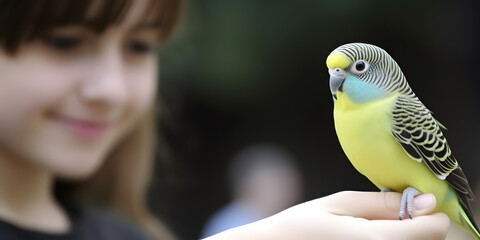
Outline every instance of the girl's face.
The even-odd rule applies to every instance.
[[[15,161],[27,161],[46,169],[56,175],[71,178],[85,177],[97,169],[111,149],[151,107],[156,90],[157,62],[154,51],[158,42],[159,30],[156,24],[143,16],[147,1],[134,1],[125,18],[117,24],[112,25],[100,34],[83,25],[74,25],[52,29],[45,37],[22,44],[17,52],[11,55],[0,49],[0,158],[6,157]]]

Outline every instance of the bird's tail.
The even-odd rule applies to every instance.
[[[460,207],[460,212],[461,216],[460,219],[462,223],[461,226],[465,231],[471,235],[473,239],[478,240],[480,240],[480,235],[479,231],[475,225],[470,219],[469,217],[464,210]]]

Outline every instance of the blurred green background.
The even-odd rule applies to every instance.
[[[186,3],[186,13],[176,35],[161,51],[160,102],[160,149],[150,201],[154,209],[182,239],[197,239],[207,216],[230,200],[225,173],[225,167],[236,151],[252,143],[261,142],[276,143],[294,154],[303,176],[305,190],[303,199],[307,200],[344,190],[377,190],[372,184],[352,167],[339,145],[333,126],[333,103],[328,84],[329,77],[325,63],[326,56],[339,45],[350,42],[363,42],[375,44],[387,50],[399,64],[413,89],[424,103],[434,112],[437,119],[450,129],[445,133],[456,156],[473,186],[480,182],[480,144],[478,140],[480,113],[479,45],[480,41],[479,10],[474,1],[369,1],[351,0],[324,1],[318,0],[263,0],[192,0]]]

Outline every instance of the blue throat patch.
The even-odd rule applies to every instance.
[[[367,83],[350,74],[348,74],[343,84],[343,91],[349,96],[351,100],[357,103],[363,103],[380,98],[387,94],[382,90],[373,84]]]

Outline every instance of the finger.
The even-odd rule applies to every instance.
[[[369,233],[372,238],[370,239],[389,239],[393,240],[398,239],[413,239],[432,240],[445,239],[449,229],[450,221],[448,217],[443,213],[436,213],[431,215],[421,216],[411,219],[407,219],[402,221],[388,220],[373,220],[365,230]]]
[[[368,219],[386,219],[397,220],[399,215],[401,195],[400,193],[390,192],[354,192],[348,191],[346,192],[342,192],[322,198],[322,203],[330,213],[338,215],[358,217]],[[432,213],[436,205],[436,201],[433,194],[422,194],[415,197],[413,205],[414,205],[413,217],[424,215]]]

